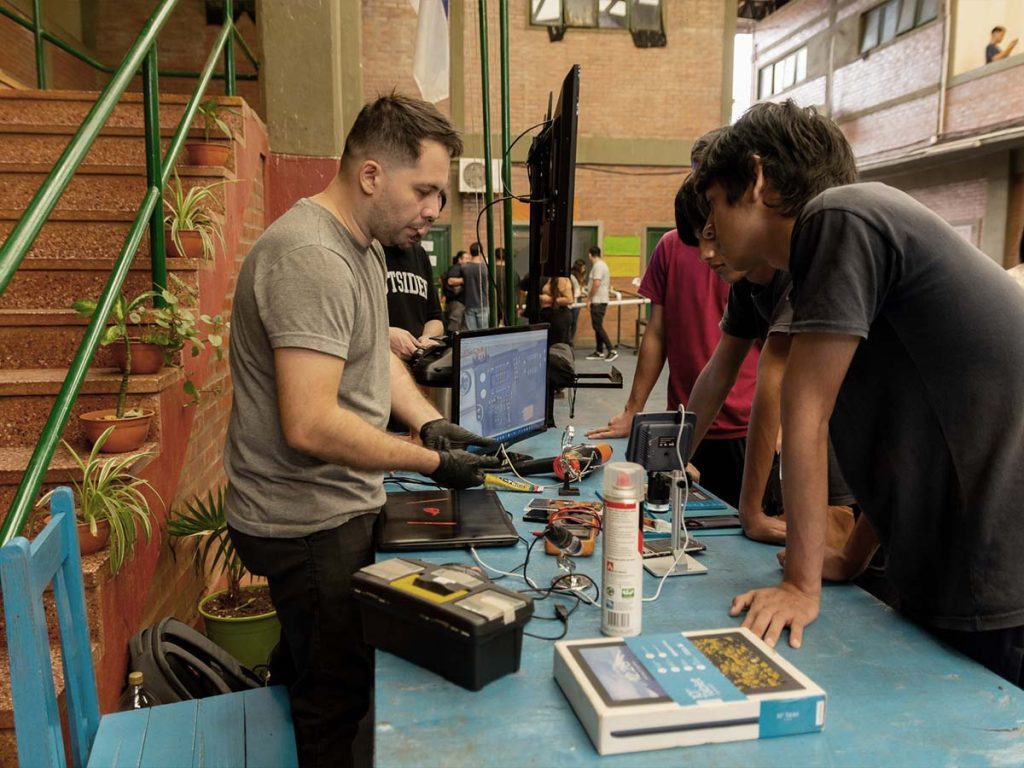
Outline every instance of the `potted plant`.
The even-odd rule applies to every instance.
[[[221,314],[212,316],[198,312],[198,295],[194,289],[172,273],[170,277],[178,293],[165,289],[160,293],[164,306],[148,309],[144,314],[145,321],[151,324],[142,334],[141,341],[159,346],[163,353],[163,361],[169,365],[176,365],[176,354],[188,345],[191,357],[198,357],[207,344],[214,349],[217,361],[223,358],[223,332],[227,325]],[[183,387],[192,400],[192,404],[198,402],[199,394],[194,382],[186,371]]]
[[[136,461],[153,454],[143,453],[114,458],[100,457],[104,445],[114,432],[114,427],[108,427],[99,437],[88,456],[84,458],[65,442],[63,444],[74,460],[82,474],[81,483],[71,480],[75,496],[80,548],[83,555],[91,554],[107,546],[111,574],[116,575],[133,553],[141,529],[149,543],[152,534],[149,505],[141,490],[145,488],[156,493],[147,480],[132,476],[130,468]],[[54,491],[49,491],[37,503],[37,508],[47,506]]]
[[[228,589],[215,592],[203,598],[199,604],[199,612],[203,616],[208,637],[252,669],[266,664],[280,637],[280,627],[266,584],[250,584],[243,587],[241,581],[249,574],[233,545],[228,532],[224,506],[225,491],[222,486],[216,493],[208,492],[206,498],[196,496],[182,508],[172,510],[167,522],[167,533],[173,539],[195,539],[198,543],[194,553],[197,568],[205,564],[211,577],[223,569]]]
[[[222,115],[239,113],[235,110],[221,105],[213,98],[200,103],[197,109],[197,113],[203,124],[203,141],[188,142],[185,146],[187,163],[191,165],[226,166],[230,152],[230,144],[211,141],[211,132],[219,132],[230,140],[233,136],[231,129],[223,119]]]
[[[212,258],[214,253],[214,239],[222,241],[222,229],[209,212],[209,201],[214,198],[214,190],[225,182],[208,185],[196,185],[185,191],[176,173],[173,182],[168,185],[164,200],[167,211],[165,218],[165,229],[168,254],[173,257],[196,258]]]
[[[105,346],[118,343],[123,357],[122,374],[115,408],[86,412],[79,416],[85,436],[92,446],[100,445],[103,452],[115,453],[135,450],[144,442],[148,434],[154,411],[147,409],[126,409],[130,373],[142,373],[133,358],[133,342],[128,329],[129,322],[141,322],[141,309],[145,301],[157,295],[154,291],[144,291],[131,300],[119,293],[110,312],[110,322],[100,339],[100,345]],[[85,317],[91,318],[96,310],[97,302],[93,300],[80,300],[73,303],[73,308]],[[163,354],[161,350],[156,358],[156,371],[162,364]],[[99,439],[102,435],[107,435],[103,442]]]
[[[100,340],[101,345],[117,344],[113,348],[115,365],[124,373],[135,375],[156,373],[165,365],[178,365],[176,354],[188,344],[192,358],[198,356],[207,344],[214,349],[218,360],[223,358],[223,331],[228,326],[221,315],[210,316],[198,312],[198,296],[196,290],[175,275],[170,273],[169,277],[176,290],[146,291],[131,299],[120,296],[111,313],[111,324]],[[72,307],[83,316],[90,319],[95,312],[97,301],[84,299],[73,302]],[[198,391],[187,372],[183,387],[194,403],[198,401]],[[159,295],[163,301],[162,307],[149,307],[144,302]],[[122,380],[122,389],[127,387]]]

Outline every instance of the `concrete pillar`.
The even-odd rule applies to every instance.
[[[279,216],[299,198],[320,191],[335,172],[344,144],[344,138],[363,103],[361,61],[362,4],[344,0],[265,0],[259,3],[257,15],[263,52],[263,61],[260,77],[271,149],[267,172],[267,223]]]

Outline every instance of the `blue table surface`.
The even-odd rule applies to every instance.
[[[939,641],[854,585],[827,585],[819,618],[805,631],[803,648],[791,649],[783,638],[777,650],[827,691],[828,701],[825,730],[817,734],[607,756],[599,756],[552,676],[553,642],[524,637],[520,669],[472,693],[390,653],[377,652],[375,762],[377,766],[663,766],[667,765],[736,766],[1024,766],[1024,692]],[[722,628],[742,623],[727,614],[732,597],[749,589],[778,583],[781,573],[775,557],[777,547],[753,542],[741,536],[705,537],[708,550],[698,559],[709,568],[708,574],[669,578],[658,601],[643,604],[644,633]],[[584,604],[571,615],[567,638],[600,637],[600,610]],[[508,571],[524,561],[525,545],[477,551],[485,563]],[[545,587],[558,572],[554,557],[546,556],[538,544],[530,557],[529,576]],[[502,493],[501,498],[522,534],[538,527],[520,521],[530,494]],[[539,456],[555,452],[560,432],[550,431],[515,448]],[[426,561],[474,563],[469,551],[409,553]],[[577,559],[577,570],[600,580],[600,542],[594,557]],[[559,622],[533,620],[526,625],[526,631],[551,637],[562,631]],[[596,499],[603,474],[599,471],[583,482],[581,499]],[[535,603],[535,615],[551,617],[553,599]],[[654,595],[658,579],[644,574],[644,596]],[[522,589],[523,581],[506,578],[497,583],[509,589]],[[616,440],[613,461],[622,459],[626,441]]]

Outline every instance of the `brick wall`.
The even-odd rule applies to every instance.
[[[561,42],[550,43],[546,29],[528,25],[528,2],[509,3],[510,87],[511,130],[513,137],[543,118],[549,91],[557,94],[566,71],[574,64],[582,65],[578,132],[583,138],[691,140],[720,123],[724,7],[716,0],[689,0],[685,3],[668,3],[665,8],[666,48],[637,49],[628,33],[569,29]],[[597,223],[603,236],[641,236],[644,226],[673,222],[673,198],[688,165],[688,157],[678,157],[676,167],[578,165],[575,182],[574,217],[577,222]],[[411,73],[418,19],[406,0],[375,0],[363,3],[363,90],[367,100],[392,89],[419,94]],[[482,134],[478,4],[466,1],[463,25],[464,121],[458,128],[470,135]],[[501,120],[498,3],[490,3],[488,17],[492,132],[499,133]],[[463,249],[476,239],[476,223],[482,196],[462,195],[462,220],[452,222],[450,208],[438,222],[451,225],[455,242],[460,234]],[[512,189],[517,195],[527,195],[529,187],[523,167],[513,168]],[[496,244],[503,240],[502,206],[493,207]],[[517,205],[513,217],[516,224],[529,223],[526,207]],[[451,114],[450,101],[437,104],[442,113]],[[486,238],[486,218],[481,220],[481,237]]]
[[[768,16],[756,25],[754,34],[755,56],[760,58],[774,45],[786,46],[785,41],[795,32],[828,11],[831,0],[792,0],[786,6]]]
[[[158,62],[162,69],[196,71],[201,70],[220,28],[206,25],[202,2],[181,2],[158,37]],[[153,0],[97,0],[95,11],[95,48],[79,47],[106,65],[116,66],[135,41],[154,9]],[[33,35],[4,17],[0,17],[0,69],[32,88],[36,82]],[[107,76],[48,44],[50,88],[96,91],[107,83]],[[262,114],[259,86],[258,82],[238,81],[238,91],[258,113]],[[190,94],[196,85],[194,79],[162,78],[161,91]],[[238,19],[239,31],[258,57],[259,51],[257,30],[247,15]],[[254,68],[236,45],[237,72],[252,73]],[[211,81],[211,94],[223,94],[223,81]],[[137,77],[128,90],[141,91],[141,82]]]
[[[1024,63],[953,86],[947,93],[946,132],[956,134],[1021,124],[1024,120]]]
[[[853,148],[855,154],[859,160],[888,151],[913,149],[927,143],[935,133],[937,125],[936,119],[939,98],[937,92],[912,101],[900,103],[889,108],[865,114],[853,120],[839,121],[840,126]]]

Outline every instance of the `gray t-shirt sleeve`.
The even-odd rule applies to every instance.
[[[254,292],[257,308],[272,348],[297,347],[314,350],[345,359],[348,355],[350,341],[352,337],[357,300],[354,278],[348,265],[335,253],[318,245],[309,245],[286,252],[254,279]]]

